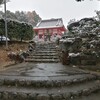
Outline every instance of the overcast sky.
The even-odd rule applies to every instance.
[[[39,14],[42,19],[60,18],[62,18],[65,26],[66,26],[70,19],[74,19],[75,18],[77,20],[85,17],[89,17],[96,16],[96,15],[94,11],[96,10],[100,10],[100,0],[95,0],[89,1],[91,0],[86,0],[83,2],[77,2],[74,0],[10,0],[9,4],[8,2],[7,5],[7,10],[11,10],[9,11],[15,12],[16,10],[23,11],[34,11],[34,10]],[[3,7],[1,7],[0,10],[3,10]]]

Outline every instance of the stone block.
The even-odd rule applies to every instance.
[[[31,94],[28,94],[28,100],[37,100],[37,98],[38,94],[33,93],[29,93]]]
[[[58,94],[54,94],[52,95],[53,99],[54,100],[62,100],[62,98],[63,100],[62,95]]]
[[[0,80],[0,86],[4,84],[4,80]]]
[[[37,100],[50,100],[50,98],[48,94],[39,94],[36,99]]]

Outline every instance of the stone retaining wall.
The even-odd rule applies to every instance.
[[[59,93],[55,94],[46,94],[32,93],[25,93],[23,92],[24,93],[20,92],[10,92],[4,91],[6,92],[0,91],[0,100],[23,100],[21,99],[28,100],[71,100],[76,98],[80,96],[86,96],[91,94],[92,93],[96,92],[100,90],[100,86],[96,86],[88,89],[84,89],[79,91],[74,91],[69,93],[65,92],[64,94],[60,93],[60,90]]]
[[[36,81],[29,80],[31,81],[27,80],[23,79],[23,80],[18,79],[12,80],[8,79],[4,79],[0,80],[0,86],[4,85],[7,86],[14,86],[19,87],[17,86],[30,87],[38,88],[43,87],[49,88],[56,87],[60,87],[70,85],[76,84],[88,81],[96,80],[98,78],[96,76],[92,75],[91,76],[74,79],[62,80],[56,80],[52,81],[54,80],[50,81],[49,80],[45,81],[41,81],[43,80],[39,81],[34,80]]]

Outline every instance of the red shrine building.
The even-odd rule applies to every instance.
[[[57,18],[59,19],[55,19],[41,20],[36,26],[35,28],[34,26],[34,30],[35,34],[38,38],[38,40],[48,41],[52,41],[53,38],[57,36],[62,36],[63,34],[66,30],[65,26],[64,26],[62,18]]]

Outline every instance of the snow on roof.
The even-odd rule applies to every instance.
[[[35,28],[47,28],[58,27],[62,27],[63,25],[63,23],[62,18],[57,18],[59,19],[52,19],[44,20],[40,20],[42,21],[38,23]]]

